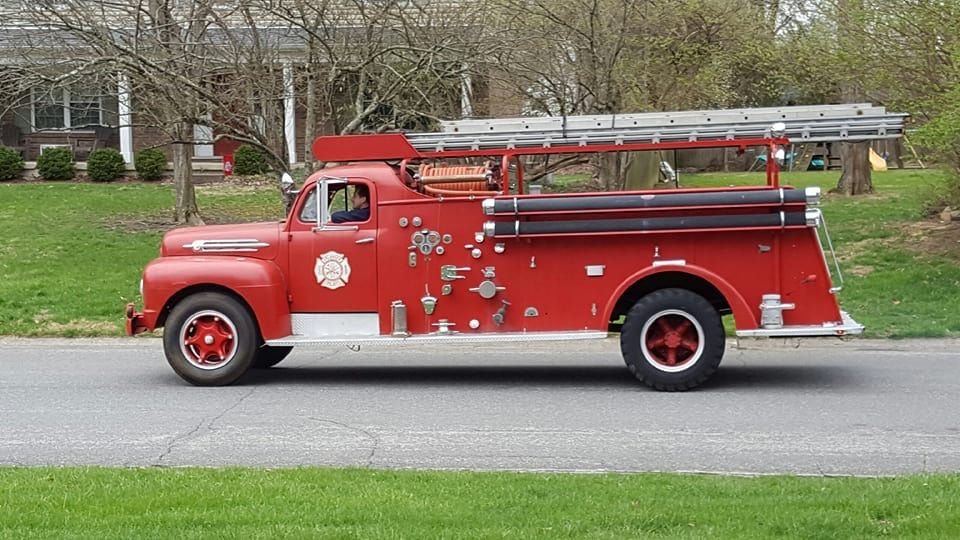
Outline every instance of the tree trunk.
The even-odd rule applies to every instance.
[[[631,160],[626,172],[626,179],[625,188],[631,190],[653,189],[659,179],[660,170],[659,165],[659,156],[658,152],[648,151],[646,152],[636,152],[632,153]]]
[[[834,192],[845,195],[856,195],[874,193],[872,182],[869,155],[870,143],[843,143],[841,147],[842,175]]]
[[[305,136],[304,150],[306,170],[308,174],[315,170],[315,159],[312,150],[312,142],[319,133],[317,129],[316,110],[317,103],[316,92],[316,85],[312,65],[308,65],[306,72],[306,114],[304,126]]]
[[[888,162],[893,161],[896,165],[898,169],[904,169],[904,164],[902,154],[902,140],[898,138],[888,141],[889,155]]]
[[[597,155],[596,175],[605,191],[609,191],[623,189],[624,183],[623,164],[620,152],[610,152],[606,153],[601,153]]]
[[[199,225],[204,224],[198,210],[192,178],[192,161],[191,157],[192,145],[184,142],[180,142],[173,145],[173,175],[175,190],[175,220],[176,224]],[[181,122],[178,130],[181,134],[181,140],[189,138],[182,135],[192,133],[192,125]]]
[[[871,175],[871,168],[869,160],[870,143],[842,143],[841,152],[842,173],[834,192],[846,195],[860,195],[874,192]],[[857,36],[862,35],[863,29],[861,15],[864,9],[863,0],[843,0],[837,4],[838,28],[841,45],[853,49],[857,41]],[[865,95],[861,80],[851,73],[841,84],[841,91],[844,103],[856,103],[863,102]]]

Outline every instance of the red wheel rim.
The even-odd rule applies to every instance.
[[[193,314],[181,327],[180,337],[181,351],[187,361],[194,366],[203,369],[216,369],[228,363],[236,355],[236,328],[232,321],[223,314],[212,310],[206,310]]]
[[[679,372],[690,368],[701,357],[704,347],[703,330],[696,318],[681,310],[664,310],[650,317],[643,327],[641,344],[645,359],[659,370],[670,372]]]

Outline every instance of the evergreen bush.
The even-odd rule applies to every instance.
[[[149,148],[143,150],[136,154],[135,161],[135,167],[140,178],[146,181],[155,181],[161,179],[167,166],[167,160],[165,154],[160,149],[154,148]]]
[[[87,159],[87,173],[92,180],[100,182],[108,182],[116,179],[122,175],[125,169],[125,162],[120,152],[113,148],[103,148],[92,151]]]
[[[248,144],[243,144],[237,148],[234,154],[234,163],[233,174],[242,176],[247,175],[254,175],[266,173],[270,170],[266,157],[260,149]]]
[[[0,146],[0,181],[10,180],[15,179],[20,177],[23,169],[23,160],[19,152],[12,148],[4,146]]]
[[[37,161],[37,172],[40,177],[46,180],[63,180],[72,179],[75,175],[75,171],[72,151],[66,148],[60,147],[54,147],[43,150]]]

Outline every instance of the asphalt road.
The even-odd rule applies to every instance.
[[[763,340],[729,347],[719,374],[705,388],[681,394],[657,393],[635,382],[622,364],[615,341],[475,347],[327,349],[299,349],[277,367],[251,375],[239,385],[223,388],[197,388],[184,384],[166,364],[158,338],[139,339],[59,340],[0,339],[0,465],[219,466],[282,466],[319,465],[394,468],[542,470],[559,471],[701,471],[734,473],[889,474],[960,470],[960,341],[803,341],[796,347]]]

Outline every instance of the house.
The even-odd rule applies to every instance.
[[[160,129],[138,120],[149,105],[143,101],[124,72],[100,81],[84,80],[61,86],[38,83],[26,89],[3,83],[3,72],[15,76],[18,65],[43,66],[45,42],[60,43],[68,39],[62,30],[50,30],[33,15],[5,19],[0,25],[0,88],[12,89],[0,97],[0,144],[18,149],[27,161],[34,161],[47,146],[66,146],[72,150],[77,161],[84,161],[92,150],[106,147],[118,149],[129,164],[140,149],[152,147],[168,148],[169,137]],[[302,162],[314,136],[334,130],[337,126],[330,122],[318,128],[319,133],[306,133],[307,110],[303,96],[305,85],[302,77],[305,36],[278,21],[258,20],[257,36],[240,26],[206,29],[204,39],[253,45],[255,37],[260,47],[266,43],[276,67],[274,75],[279,81],[275,95],[264,98],[275,108],[279,103],[283,147],[289,164]],[[459,109],[453,115],[473,113],[519,114],[520,100],[507,98],[505,89],[488,90],[488,85],[466,79],[460,84]],[[216,161],[233,152],[240,143],[211,128],[197,124],[194,129],[193,158]],[[82,4],[98,11],[90,24],[101,24],[120,33],[129,31],[135,23],[128,8],[117,8],[113,19],[99,20],[108,5],[122,5],[115,3],[90,2]],[[364,29],[355,16],[343,12],[331,18],[344,26],[333,29],[337,38],[362,39]],[[78,42],[76,47],[59,47],[70,51],[74,62],[89,60],[90,47]],[[238,15],[236,2],[213,2],[237,24],[244,20]],[[265,120],[256,114],[241,115],[244,121],[259,125]],[[442,10],[465,2],[447,0],[434,3]],[[211,110],[208,118],[216,118],[225,111]],[[223,77],[231,77],[228,62]]]

